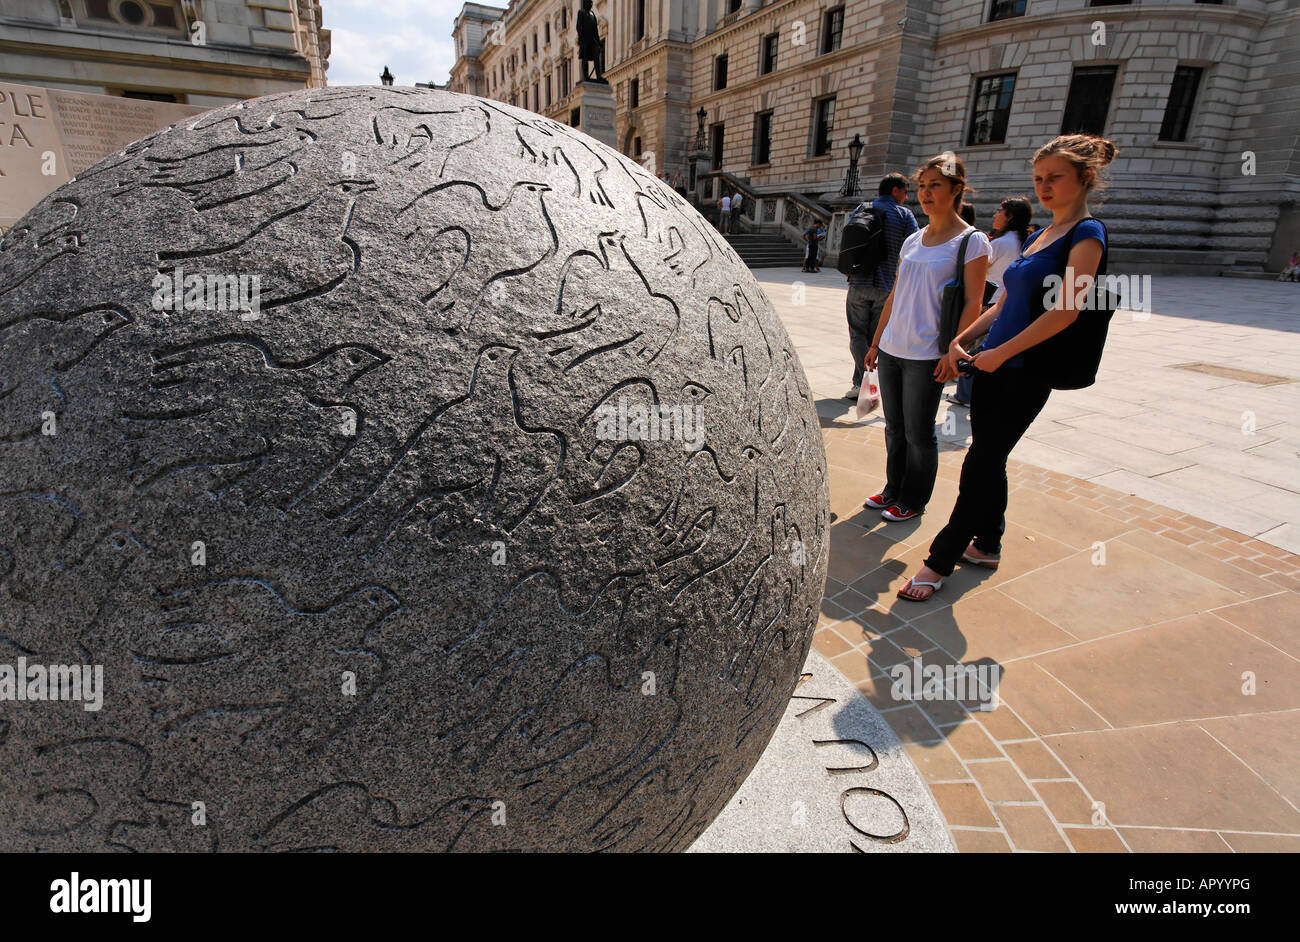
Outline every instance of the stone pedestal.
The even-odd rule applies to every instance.
[[[581,81],[576,84],[577,105],[580,109],[579,122],[578,126],[580,130],[610,147],[618,150],[617,141],[615,111],[615,100],[612,88],[609,84],[585,81]]]

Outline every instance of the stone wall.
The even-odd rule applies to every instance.
[[[191,0],[173,2],[169,13],[149,12],[152,19],[137,27],[116,20],[90,17],[82,0],[71,0],[71,18],[61,18],[54,0],[6,0],[0,8],[0,80],[82,92],[120,96],[125,93],[174,96],[179,103],[211,107],[253,97],[305,87],[324,86],[330,48],[330,32],[322,27],[320,4],[314,0]],[[196,44],[190,41],[198,24],[202,24],[204,42]],[[166,8],[161,2],[148,7]]]
[[[1300,201],[1300,158],[1294,134],[1300,120],[1300,11],[1291,0],[1240,0],[1224,5],[1151,0],[1124,6],[1090,7],[1085,0],[1029,0],[1027,16],[987,22],[989,0],[867,0],[846,3],[841,47],[821,54],[821,34],[829,0],[744,0],[738,13],[727,14],[723,0],[647,0],[645,37],[636,41],[631,19],[636,0],[600,0],[595,10],[609,21],[606,70],[617,94],[619,147],[630,155],[636,136],[661,171],[685,173],[700,106],[706,110],[706,127],[724,124],[723,169],[744,179],[758,192],[798,191],[816,198],[839,190],[848,167],[847,144],[856,132],[865,142],[860,165],[861,187],[870,194],[883,172],[910,170],[931,154],[953,148],[966,160],[982,225],[1003,196],[1032,192],[1031,154],[1059,132],[1072,72],[1075,66],[1116,65],[1116,85],[1103,132],[1120,146],[1103,212],[1129,260],[1155,271],[1258,269],[1278,254],[1276,226]],[[1005,143],[966,146],[976,81],[999,71],[1017,74]],[[1204,68],[1186,142],[1157,141],[1175,69],[1180,64]],[[489,69],[544,17],[559,17],[559,0],[527,0],[509,5],[506,46],[482,54]],[[829,94],[837,96],[830,154],[813,157],[814,101]],[[771,161],[753,165],[755,114],[772,110]],[[761,40],[770,33],[780,34],[776,70],[760,75]],[[728,55],[727,88],[713,90],[716,57]],[[534,80],[528,78],[491,93],[502,101]],[[640,81],[639,107],[630,110],[629,84],[634,77]],[[547,114],[567,122],[566,103],[559,100]]]

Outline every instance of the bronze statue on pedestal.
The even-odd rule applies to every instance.
[[[592,10],[592,0],[582,0],[582,6],[576,16],[576,28],[578,39],[578,53],[582,66],[582,80],[604,84],[609,84],[604,77],[605,59],[604,43],[599,34],[599,20]],[[595,63],[595,76],[589,75],[588,63]]]

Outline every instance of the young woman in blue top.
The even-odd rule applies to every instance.
[[[1008,494],[1006,464],[1009,454],[1046,403],[1051,387],[1023,369],[1023,351],[1062,331],[1076,319],[1075,290],[1068,282],[1058,304],[1033,320],[1033,297],[1045,291],[1046,279],[1068,265],[1076,281],[1096,276],[1106,239],[1105,228],[1091,217],[1086,199],[1098,185],[1100,172],[1116,156],[1117,148],[1111,141],[1089,135],[1061,135],[1039,149],[1033,157],[1035,191],[1042,206],[1052,213],[1052,223],[1025,241],[1020,257],[1005,269],[1001,300],[957,335],[947,352],[948,367],[955,372],[957,360],[971,358],[963,347],[987,329],[989,336],[973,360],[975,368],[971,409],[972,443],[964,459],[957,500],[947,525],[935,538],[923,566],[898,593],[900,598],[921,602],[938,590],[958,560],[992,569],[998,567]]]

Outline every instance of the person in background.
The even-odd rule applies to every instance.
[[[909,188],[908,180],[902,173],[892,172],[883,177],[878,187],[878,195],[869,206],[882,211],[884,219],[884,256],[877,268],[869,274],[848,276],[846,304],[851,356],[854,364],[851,387],[843,397],[848,400],[857,401],[864,372],[864,357],[871,344],[884,304],[893,288],[901,248],[907,237],[918,230],[918,224],[912,212],[905,205]],[[859,213],[864,207],[860,205],[853,213]]]
[[[879,367],[879,379],[884,416],[887,459],[885,488],[864,502],[865,507],[879,509],[886,522],[904,521],[922,514],[931,496],[939,468],[935,420],[944,384],[958,373],[940,345],[941,300],[945,286],[957,276],[957,256],[968,233],[963,274],[966,285],[985,284],[990,249],[987,236],[963,222],[957,212],[968,189],[964,163],[949,151],[928,159],[914,174],[921,206],[930,223],[908,237],[902,246],[896,279],[864,361],[868,369]],[[958,327],[962,331],[979,317],[983,299],[982,290],[967,291]]]
[[[807,247],[803,271],[808,272],[815,272],[820,271],[820,265],[818,251],[819,243],[824,235],[824,230],[822,230],[818,221],[815,218],[802,235]]]
[[[987,280],[999,287],[990,300],[990,306],[998,301],[1003,292],[1002,281],[1005,270],[1020,253],[1021,247],[1028,236],[1029,221],[1032,216],[1032,207],[1028,199],[1022,196],[1004,198],[993,218],[993,230],[989,233],[991,250]],[[958,377],[955,393],[947,397],[948,401],[960,406],[969,407],[973,374],[963,374]],[[970,349],[976,349],[983,338],[973,340]]]
[[[1278,276],[1278,281],[1300,281],[1300,251],[1297,251],[1292,254],[1288,264]]]
[[[725,234],[728,232],[731,218],[731,197],[728,191],[723,190],[723,194],[718,203],[720,213],[719,218],[719,232]]]
[[[989,569],[999,568],[1008,497],[1006,466],[1009,454],[1044,407],[1052,390],[1047,379],[1024,366],[1023,353],[1067,328],[1079,315],[1071,290],[1060,293],[1063,302],[1035,317],[1034,295],[1041,297],[1048,277],[1073,268],[1072,283],[1091,282],[1099,268],[1107,237],[1105,227],[1091,216],[1087,198],[1099,187],[1101,172],[1118,153],[1114,142],[1088,134],[1072,134],[1055,138],[1036,152],[1033,159],[1034,189],[1041,205],[1053,215],[1051,225],[1025,241],[1021,255],[1005,269],[1003,296],[974,322],[963,327],[948,348],[946,362],[955,371],[958,360],[971,359],[976,370],[972,402],[972,443],[963,460],[957,500],[946,525],[933,540],[925,563],[898,593],[898,598],[923,602],[939,589],[958,561]],[[989,332],[984,348],[972,358],[965,345],[985,330]]]
[[[973,204],[964,202],[961,206],[958,214],[963,221],[969,226],[973,227],[977,226],[975,210]]]
[[[738,190],[733,193],[731,204],[730,232],[734,232],[738,231],[738,226],[743,200],[743,194]]]

